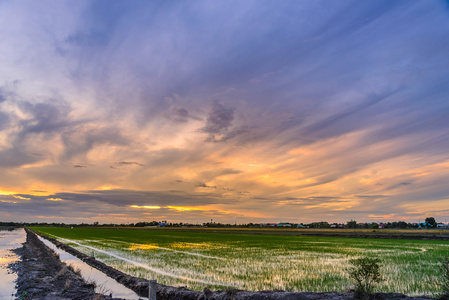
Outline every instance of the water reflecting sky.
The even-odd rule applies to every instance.
[[[21,243],[25,242],[26,238],[25,231],[22,229],[16,229],[11,231],[5,230],[0,230],[0,278],[3,278],[0,281],[0,299],[14,299],[13,295],[16,293],[15,282],[17,275],[7,268],[9,264],[19,260],[19,257],[14,253],[11,250],[22,246]]]

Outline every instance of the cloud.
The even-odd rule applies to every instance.
[[[166,112],[162,113],[162,116],[176,123],[185,123],[189,121],[190,120],[200,120],[200,118],[195,116],[190,115],[187,109],[181,106],[175,105],[171,105],[169,108],[168,112]]]
[[[214,186],[210,186],[205,183],[200,183],[194,186],[198,187],[209,188],[215,189],[218,187]]]
[[[5,101],[6,101],[6,96],[3,90],[1,88],[0,90],[0,103],[1,103]]]
[[[233,129],[232,127],[233,125],[235,108],[228,106],[223,103],[218,101],[214,101],[211,110],[209,111],[205,126],[199,130],[208,134],[206,141],[211,142],[224,142],[246,131],[242,129]]]
[[[171,105],[169,114],[165,114],[166,117],[171,120],[175,122],[183,123],[187,122],[190,116],[189,117],[189,112],[184,108],[180,106]]]
[[[76,168],[87,168],[87,166],[86,165],[78,164],[74,164],[73,167]]]
[[[234,119],[234,114],[235,108],[225,106],[222,102],[215,101],[210,111],[207,119],[206,126],[202,128],[202,132],[213,134],[221,134],[227,131],[232,124],[232,122]]]
[[[131,161],[120,161],[122,162],[117,162],[116,165],[121,166],[130,166],[134,165],[142,167],[144,167],[144,165],[140,163]]]
[[[300,135],[311,136],[317,138],[325,138],[331,136],[337,136],[354,130],[354,124],[360,125],[363,124],[363,119],[365,115],[369,115],[368,111],[365,113],[364,111],[395,94],[397,91],[385,92],[379,95],[367,95],[366,99],[360,100],[339,112],[328,116],[326,118],[308,126],[304,127],[303,131]],[[357,122],[351,123],[351,116],[357,115],[356,118]]]
[[[18,167],[23,165],[30,164],[37,162],[46,158],[42,154],[23,151],[20,147],[14,147],[7,149],[0,151],[0,167],[11,168]]]
[[[0,130],[2,130],[8,126],[10,120],[7,114],[0,111]]]
[[[121,134],[120,130],[114,127],[107,127],[91,125],[84,125],[86,126],[75,127],[68,130],[62,135],[62,140],[64,147],[64,153],[63,157],[67,160],[76,157],[84,155],[97,146],[104,145],[111,145],[124,146],[129,145],[130,141],[129,139]]]
[[[24,102],[19,104],[22,109],[25,113],[29,113],[33,117],[22,120],[20,124],[23,128],[18,137],[22,139],[31,134],[37,134],[41,133],[48,134],[59,132],[80,122],[81,121],[71,122],[69,119],[69,115],[71,110],[68,104],[60,100],[52,103],[36,103]]]
[[[445,3],[439,2],[354,2],[288,1],[280,3],[249,1],[197,1],[187,6],[181,2],[118,2],[108,5],[104,1],[21,5],[9,0],[0,4],[5,13],[0,20],[2,32],[0,87],[0,189],[31,197],[31,208],[48,207],[53,216],[58,216],[57,208],[68,215],[74,209],[84,217],[97,216],[90,199],[101,209],[112,214],[130,207],[122,205],[160,206],[163,213],[187,213],[164,208],[215,205],[208,213],[223,216],[229,211],[253,217],[252,211],[267,218],[321,218],[338,219],[406,213],[415,216],[413,210],[442,211],[449,194],[445,182],[449,173],[444,164],[448,159],[448,51]],[[32,196],[35,190],[48,191],[50,198],[63,199],[66,206]],[[17,203],[9,203],[8,210],[31,213]],[[205,218],[207,211],[190,211],[192,217]],[[130,210],[129,215],[142,216]],[[58,194],[66,190],[65,198]]]
[[[105,191],[89,191],[82,193],[58,193],[42,196],[38,196],[27,194],[5,195],[0,195],[0,208],[3,213],[12,213],[22,216],[26,216],[27,220],[35,220],[37,215],[46,216],[51,219],[51,216],[56,215],[64,216],[69,220],[75,215],[82,218],[88,218],[92,216],[96,216],[100,213],[107,214],[111,214],[119,212],[125,214],[128,222],[133,221],[133,215],[135,212],[131,209],[127,211],[130,206],[134,206],[141,207],[145,206],[160,207],[191,207],[192,209],[218,203],[218,199],[211,198],[204,194],[195,196],[186,194],[178,191],[168,192],[134,191],[132,190],[109,190]],[[142,220],[143,215],[136,218]],[[182,221],[182,216],[178,216],[179,220]],[[203,207],[201,210],[206,211]]]

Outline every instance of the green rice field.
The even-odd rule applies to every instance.
[[[410,295],[436,294],[440,290],[437,285],[438,277],[439,259],[449,255],[449,241],[390,239],[377,239],[273,235],[218,233],[195,231],[106,229],[98,228],[73,228],[41,227],[32,229],[54,238],[98,259],[111,266],[131,275],[156,280],[160,283],[175,286],[186,286],[191,289],[200,290],[207,286],[212,289],[221,289],[227,287],[249,290],[326,291],[336,291],[343,292],[353,287],[346,270],[349,266],[348,260],[364,256],[376,257],[381,260],[383,281],[376,290],[384,292],[398,292]]]

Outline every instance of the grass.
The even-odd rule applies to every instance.
[[[381,273],[384,280],[376,290],[386,292],[399,292],[411,295],[436,294],[440,291],[437,283],[439,260],[449,252],[449,242],[445,241],[390,239],[373,239],[255,234],[254,228],[249,234],[200,230],[189,231],[157,230],[140,230],[42,227],[33,229],[48,235],[70,240],[137,262],[140,266],[119,259],[99,251],[95,251],[95,257],[109,265],[134,276],[156,279],[161,283],[169,285],[182,285],[200,291],[206,286],[212,289],[235,288],[253,290],[324,291],[344,291],[351,287],[351,281],[346,271],[349,265],[349,260],[366,256],[379,258],[382,267]],[[87,254],[92,256],[92,249],[61,240]]]

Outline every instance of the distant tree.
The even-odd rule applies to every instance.
[[[350,228],[357,228],[357,223],[356,221],[351,219],[351,220],[347,222],[347,227]]]
[[[330,224],[328,222],[324,221],[319,221],[321,222],[314,222],[310,224],[309,225],[310,228],[330,228]]]
[[[403,229],[407,228],[407,223],[403,221],[399,221],[397,224],[397,227]]]
[[[426,223],[431,225],[432,227],[436,227],[437,223],[434,217],[427,217],[425,220]]]
[[[378,223],[372,223],[370,226],[370,228],[374,229],[378,229],[379,227]]]
[[[420,226],[418,224],[414,223],[409,223],[407,224],[408,228],[417,228]]]

